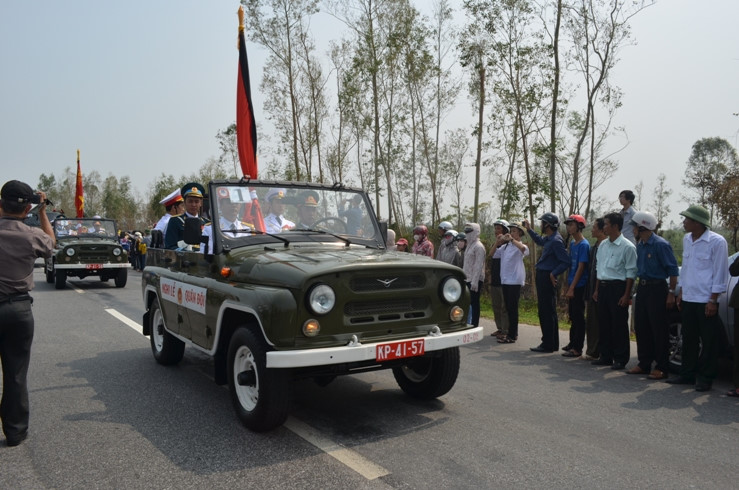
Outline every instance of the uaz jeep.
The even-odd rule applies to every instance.
[[[94,218],[86,218],[78,219],[59,216],[52,223],[56,239],[56,248],[51,258],[47,259],[45,264],[46,282],[55,284],[57,290],[65,287],[67,277],[78,277],[97,276],[104,282],[113,279],[116,287],[125,287],[127,280],[127,271],[130,266],[127,253],[118,242],[116,232],[116,225],[113,220]]]
[[[148,262],[143,274],[144,334],[149,336],[155,361],[166,366],[181,361],[186,344],[213,357],[215,382],[229,385],[232,401],[239,418],[250,429],[261,432],[283,424],[288,414],[291,381],[310,378],[323,385],[340,375],[390,368],[402,391],[413,397],[428,399],[446,394],[456,382],[460,364],[459,346],[482,340],[482,328],[466,324],[469,300],[461,269],[426,257],[386,250],[384,228],[378,222],[365,192],[341,186],[241,180],[210,182],[205,203],[212,221],[202,229],[200,218],[184,219],[184,234],[177,250],[149,249]]]

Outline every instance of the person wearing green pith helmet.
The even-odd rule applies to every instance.
[[[682,314],[682,363],[679,377],[668,379],[667,384],[695,384],[695,391],[707,391],[711,389],[713,380],[718,376],[718,358],[721,321],[718,315],[718,296],[725,291],[728,280],[728,244],[722,236],[710,230],[710,216],[708,210],[698,205],[692,205],[686,210],[680,213],[684,218],[683,224],[686,234],[683,239],[683,260],[679,281],[680,291],[676,303]]]

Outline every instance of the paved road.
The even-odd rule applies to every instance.
[[[210,361],[189,348],[181,365],[169,369],[154,363],[147,339],[135,330],[141,317],[140,274],[133,272],[124,290],[91,279],[70,281],[64,291],[54,291],[37,268],[35,299],[36,332],[30,376],[32,417],[30,438],[16,449],[0,445],[0,489],[87,488],[433,488],[735,488],[739,472],[739,403],[723,395],[730,381],[722,378],[707,395],[550,354],[533,354],[527,348],[538,343],[538,327],[523,326],[519,343],[501,346],[488,336],[484,341],[462,349],[462,370],[454,390],[437,401],[419,402],[402,395],[388,371],[340,378],[323,389],[308,381],[296,385],[294,407],[287,426],[266,434],[255,434],[243,428],[233,414],[227,391],[213,383]]]

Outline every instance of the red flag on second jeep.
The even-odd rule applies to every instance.
[[[257,178],[257,160],[256,156],[257,144],[257,135],[251,95],[249,71],[244,32],[243,7],[239,7],[239,61],[237,95],[237,106],[236,123],[238,152],[243,175],[253,178]]]
[[[84,206],[83,185],[81,169],[80,164],[80,152],[78,148],[77,153],[77,163],[76,186],[75,199],[76,217],[80,218],[84,217]]]

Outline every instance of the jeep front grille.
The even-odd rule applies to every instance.
[[[354,324],[415,319],[425,317],[429,306],[429,302],[427,298],[404,298],[402,299],[347,303],[344,308],[344,312],[349,318],[350,323]]]
[[[388,274],[366,277],[355,277],[351,279],[350,284],[351,290],[355,292],[367,292],[385,290],[405,290],[420,289],[426,286],[426,278],[423,274],[400,275],[389,272]]]
[[[77,256],[80,262],[87,262],[94,263],[107,262],[110,256],[109,248],[105,246],[88,245],[76,246],[77,252]]]

